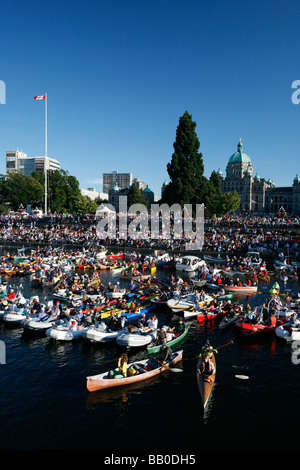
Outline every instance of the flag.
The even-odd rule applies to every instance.
[[[45,100],[46,99],[46,95],[41,95],[43,96],[35,96],[34,99],[37,100]]]

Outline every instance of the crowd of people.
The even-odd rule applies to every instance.
[[[188,240],[184,237],[177,239],[174,234],[164,238],[160,237],[152,238],[150,230],[148,238],[128,237],[121,240],[118,236],[111,238],[100,239],[97,232],[97,220],[95,216],[77,217],[65,214],[52,216],[46,219],[26,218],[13,218],[1,215],[0,220],[0,243],[15,243],[90,246],[106,245],[113,246],[123,249],[127,247],[174,250],[184,250]],[[300,239],[299,235],[300,217],[289,217],[281,218],[275,215],[257,215],[233,214],[218,220],[214,219],[205,220],[204,229],[204,237],[202,251],[219,254],[224,253],[245,253],[252,250],[271,255],[278,255],[281,251],[286,255],[298,256],[300,252]]]

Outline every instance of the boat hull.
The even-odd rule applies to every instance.
[[[244,293],[256,293],[258,289],[258,287],[256,286],[223,286],[223,288],[226,292],[237,293],[235,294]]]
[[[109,378],[109,371],[93,376],[87,377],[87,381],[86,385],[89,392],[126,385],[144,381],[160,374],[167,369],[157,363],[157,367],[154,367],[152,370],[146,371],[137,375],[120,378],[113,379]],[[168,366],[171,366],[181,361],[183,352],[182,350],[177,352],[173,353],[172,361],[168,362]],[[149,361],[153,361],[153,359],[147,359],[137,362],[143,366],[147,365]],[[134,363],[130,363],[132,364],[127,364],[129,369]]]
[[[186,337],[188,333],[189,329],[189,325],[188,325],[185,330],[182,334],[167,342],[167,346],[172,347],[176,345]],[[149,354],[155,354],[161,352],[162,348],[162,346],[160,345],[152,345],[154,346],[149,345],[147,348],[148,355]]]
[[[212,391],[215,381],[216,372],[213,374],[209,376],[211,380],[211,382],[206,381],[203,376],[199,371],[199,367],[201,360],[200,360],[197,365],[197,382],[203,406],[204,410],[205,409],[212,393]],[[212,355],[211,360],[213,363],[216,371],[216,363],[214,355]]]

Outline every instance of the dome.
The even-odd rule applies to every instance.
[[[152,192],[150,188],[149,190],[148,184],[144,190],[144,192]]]
[[[217,172],[217,173],[219,176],[223,176],[223,173],[220,168],[219,168]]]
[[[112,191],[119,191],[120,189],[117,183],[116,183],[112,189],[114,190]]]
[[[243,151],[243,146],[240,138],[237,148],[237,152],[232,155],[229,160],[229,163],[237,163],[235,162],[242,163],[251,163],[250,157],[245,153]]]
[[[293,181],[295,182],[299,182],[300,180],[298,174],[297,174]]]
[[[261,178],[260,177],[258,174],[257,172],[254,178],[255,179],[257,180]]]

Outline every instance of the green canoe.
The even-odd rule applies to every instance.
[[[178,344],[182,339],[184,339],[187,334],[189,329],[189,325],[188,324],[184,332],[180,335],[167,342],[167,346],[171,347]],[[148,355],[149,354],[155,354],[161,351],[163,346],[151,343],[147,348]]]

